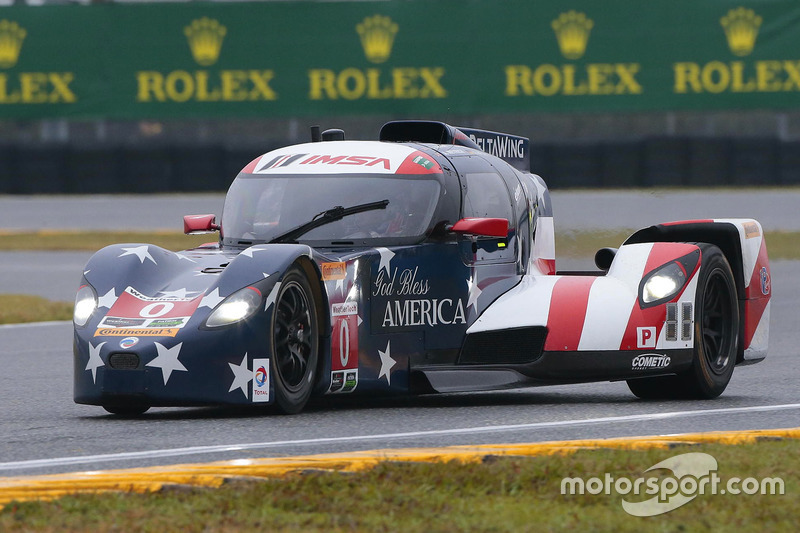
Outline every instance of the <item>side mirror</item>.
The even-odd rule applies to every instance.
[[[452,232],[487,237],[493,237],[504,238],[508,236],[509,226],[508,220],[503,218],[464,218],[455,223],[450,229]]]
[[[220,229],[220,226],[215,223],[216,215],[212,214],[208,214],[204,215],[188,215],[184,216],[184,234],[198,234],[211,233]]]

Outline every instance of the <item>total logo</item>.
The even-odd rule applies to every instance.
[[[270,361],[267,357],[262,359],[253,359],[252,374],[252,402],[270,402],[270,377],[269,373]]]
[[[671,363],[671,359],[669,356],[662,354],[643,354],[635,357],[632,361],[632,369],[634,370],[657,369],[667,368]]]
[[[762,267],[760,272],[760,276],[761,292],[765,295],[769,295],[771,288],[771,282],[769,273],[766,267]]]
[[[264,386],[267,382],[268,376],[266,368],[262,365],[256,370],[255,375],[255,381],[256,385],[260,388]]]
[[[139,341],[139,337],[127,337],[122,339],[119,344],[120,348],[125,349],[129,349],[137,345]]]

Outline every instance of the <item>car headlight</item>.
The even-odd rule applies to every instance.
[[[86,324],[91,316],[97,308],[98,303],[96,294],[92,287],[88,285],[82,285],[79,289],[76,295],[74,310],[73,320],[76,326],[82,327]]]
[[[205,325],[209,327],[217,327],[232,324],[240,321],[250,316],[260,307],[262,300],[262,294],[256,287],[245,287],[229,296],[216,307],[206,320]]]
[[[643,303],[650,304],[657,302],[669,300],[680,291],[686,282],[686,273],[679,263],[675,262],[671,262],[650,274],[644,282],[641,291],[641,298]]]

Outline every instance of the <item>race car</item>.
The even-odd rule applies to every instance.
[[[185,216],[185,233],[219,232],[218,241],[177,253],[150,244],[117,244],[101,249],[88,261],[76,298],[74,316],[74,400],[122,415],[140,415],[152,406],[269,405],[284,413],[299,413],[313,395],[440,393],[515,388],[525,386],[623,380],[639,398],[715,398],[725,390],[735,367],[765,359],[769,335],[770,269],[762,227],[753,219],[709,219],[665,223],[638,230],[617,248],[601,248],[595,256],[597,271],[563,272],[556,269],[553,209],[545,181],[530,171],[528,138],[425,121],[397,121],[384,124],[378,141],[349,141],[341,130],[312,131],[312,142],[285,147],[259,156],[242,169],[229,188],[219,224],[214,214]]]

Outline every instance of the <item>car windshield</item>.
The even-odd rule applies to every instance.
[[[388,200],[386,207],[352,214],[312,229],[297,238],[301,241],[339,241],[352,242],[377,239],[390,239],[407,240],[421,237],[428,228],[439,197],[440,186],[436,179],[426,179],[419,176],[353,175],[294,175],[288,176],[240,174],[230,187],[224,205],[222,224],[225,244],[248,244],[268,242],[282,234],[312,220],[318,214],[338,206],[346,208],[363,204]]]

